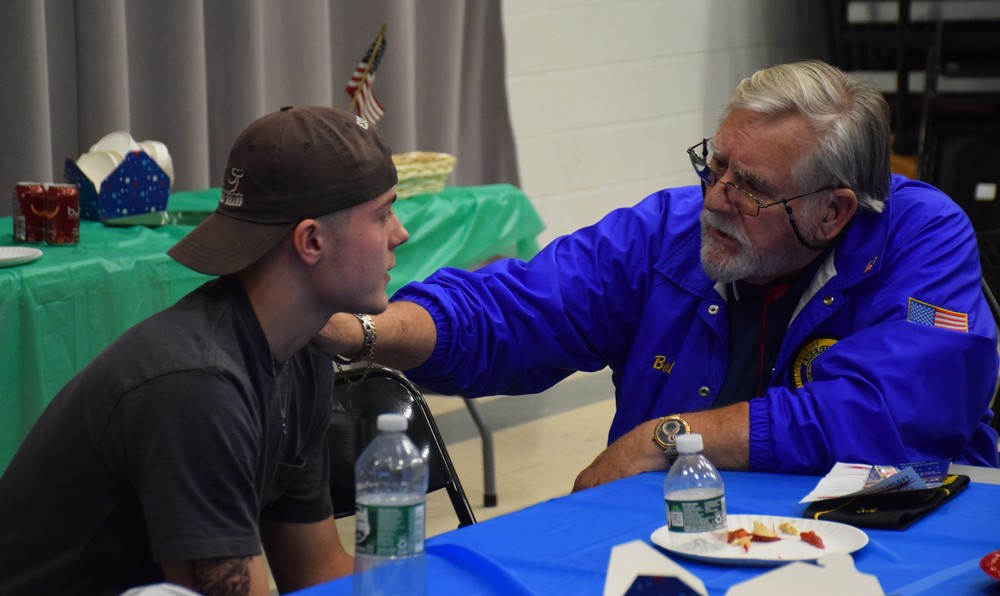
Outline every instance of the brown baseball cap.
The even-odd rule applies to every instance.
[[[351,207],[381,195],[397,183],[397,175],[388,144],[374,125],[350,112],[330,107],[287,107],[259,118],[242,132],[232,147],[225,172],[220,200],[215,211],[167,252],[170,256],[191,269],[207,274],[222,275],[240,271],[261,258],[301,221]]]

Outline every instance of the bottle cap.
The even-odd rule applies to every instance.
[[[385,432],[397,432],[406,431],[408,424],[408,420],[404,415],[395,413],[386,413],[384,414],[380,414],[377,419],[377,430]]]
[[[676,439],[676,448],[679,454],[687,454],[699,452],[703,450],[703,442],[702,435],[698,433],[686,434],[678,435]]]

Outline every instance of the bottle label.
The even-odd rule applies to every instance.
[[[710,532],[727,528],[724,495],[712,498],[697,500],[675,500],[665,499],[669,531],[674,532]]]
[[[425,507],[423,503],[407,505],[393,506],[369,505],[357,503],[356,524],[356,554],[396,557],[412,556],[424,552]]]

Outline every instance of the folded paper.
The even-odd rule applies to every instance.
[[[816,563],[794,562],[733,586],[726,592],[726,596],[749,596],[763,594],[770,596],[800,596],[805,593],[811,596],[840,596],[844,594],[852,594],[876,596],[884,594],[882,587],[875,576],[857,572],[851,555],[840,553],[823,556]]]
[[[629,590],[639,577],[639,585],[649,584],[653,587],[664,578],[675,578],[685,585],[679,591],[676,585],[670,589],[670,593],[689,593],[707,596],[707,591],[702,581],[642,540],[635,540],[613,547],[610,558],[604,591],[604,596],[622,596],[630,593]]]

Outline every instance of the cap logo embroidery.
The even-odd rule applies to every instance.
[[[356,116],[356,124],[364,130],[368,130],[369,128],[369,122],[361,117],[360,116]]]
[[[228,189],[224,187],[220,198],[220,204],[233,207],[240,207],[243,203],[243,194],[236,191],[240,180],[244,174],[243,170],[239,168],[232,168],[225,185],[232,185]]]

